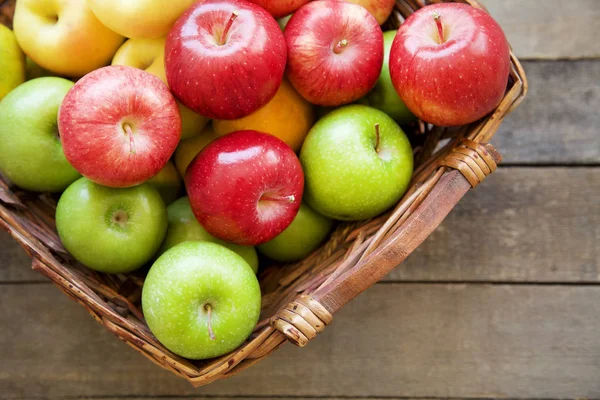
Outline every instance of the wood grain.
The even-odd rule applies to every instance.
[[[600,127],[600,102],[600,60],[578,61],[530,62],[524,63],[530,86],[529,92],[523,103],[511,114],[506,117],[492,141],[503,156],[503,165],[518,164],[600,164],[600,146],[598,140],[598,127]]]
[[[288,346],[239,376],[198,390],[148,362],[92,321],[85,311],[50,285],[32,285],[25,282],[44,280],[30,269],[28,259],[6,233],[0,233],[0,284],[0,313],[0,398],[35,398],[95,397],[119,399],[144,398],[217,398],[332,397],[438,398],[442,397],[499,398],[600,398],[600,286],[529,285],[523,282],[598,282],[600,263],[600,183],[599,168],[503,168],[465,198],[442,225],[402,266],[387,277],[389,281],[462,281],[521,282],[517,285],[405,283],[376,285],[336,314],[333,324],[304,350]],[[534,61],[524,63],[532,89],[525,103],[507,118],[494,140],[508,165],[599,164],[598,129],[600,125],[600,60],[582,61]],[[599,58],[600,10],[597,0],[482,0],[504,29],[518,56],[525,59]]]
[[[442,224],[402,265],[391,272],[386,279],[393,281],[478,281],[511,282],[599,282],[600,276],[600,168],[503,168],[490,175],[484,183],[468,193]]]
[[[476,281],[515,282],[600,282],[600,200],[600,168],[501,168],[489,177],[487,181],[468,193],[442,224],[402,265],[391,272],[384,280],[391,281]],[[21,249],[5,232],[0,233],[0,259],[4,260],[0,272],[0,281],[8,282],[31,281],[44,281],[44,277],[30,270],[30,262]]]
[[[0,286],[0,348],[3,352],[0,367],[0,391],[3,397],[42,397],[56,399],[70,397],[189,396],[339,396],[549,398],[596,398],[600,396],[600,317],[600,286],[546,286],[394,284],[375,286],[344,307],[324,333],[302,350],[288,344],[254,367],[233,378],[197,389],[144,359],[96,324],[83,309],[49,285]]]
[[[16,282],[39,281],[46,281],[42,276],[31,269],[31,260],[26,254],[21,246],[4,230],[0,228],[0,282]]]
[[[600,48],[594,38],[600,37],[600,8],[597,0],[480,0],[502,27],[517,56],[524,59],[588,58],[600,57]]]

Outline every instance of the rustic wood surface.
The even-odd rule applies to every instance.
[[[600,7],[597,0],[480,0],[502,26],[517,56],[523,59],[565,59],[596,58],[600,56],[600,48],[597,44],[596,38],[600,35]]]
[[[16,397],[47,397],[55,399],[74,397],[127,396],[131,397],[204,395],[213,396],[349,396],[545,398],[596,397],[600,394],[600,317],[600,288],[595,286],[455,284],[403,284],[378,284],[342,309],[321,336],[302,349],[288,344],[257,365],[235,377],[197,389],[143,359],[93,321],[82,308],[48,285],[6,285],[0,292],[0,304],[4,304],[0,313],[2,360],[0,364],[0,393]]]
[[[532,61],[523,63],[530,86],[529,92],[523,104],[506,118],[493,140],[504,159],[502,165],[577,164],[600,164],[600,146],[598,142],[598,128],[600,124],[600,59],[579,61]],[[599,42],[590,41],[600,48]],[[597,6],[600,10],[600,0]],[[600,26],[600,19],[596,24]]]
[[[504,157],[503,166],[466,197],[432,236],[412,256],[381,283],[367,291],[340,311],[323,334],[302,350],[288,344],[261,363],[235,377],[198,390],[148,362],[95,323],[80,306],[71,301],[29,268],[30,261],[6,233],[0,232],[0,398],[99,398],[106,399],[255,398],[370,398],[402,399],[413,398],[600,398],[600,139],[598,132],[600,125],[600,0],[482,0],[504,28],[518,56],[529,61],[524,63],[530,83],[530,94],[524,103],[504,123],[493,141]]]

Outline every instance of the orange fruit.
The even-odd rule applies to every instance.
[[[299,151],[305,138],[315,121],[315,113],[312,105],[298,94],[289,82],[284,79],[274,98],[262,108],[247,116],[236,120],[214,120],[213,124],[216,134],[220,136],[239,130],[254,130],[270,134],[282,140],[290,146],[295,152]]]

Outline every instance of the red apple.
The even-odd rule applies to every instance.
[[[482,118],[496,107],[502,99],[506,89],[510,68],[510,49],[504,33],[496,21],[485,12],[465,4],[453,3],[442,3],[422,8],[410,16],[400,27],[392,45],[389,64],[392,83],[405,104],[419,118],[434,125],[450,126],[467,124]]]
[[[186,171],[185,182],[191,205],[194,214],[202,226],[215,237],[241,245],[256,245],[269,241],[283,231],[295,218],[301,203],[304,184],[304,176],[299,160],[291,148],[279,139],[273,136],[255,131],[246,130],[231,133],[212,142],[194,159]]]
[[[94,71],[81,78],[68,92],[61,105],[58,117],[58,128],[66,159],[84,176],[96,183],[106,186],[119,188],[137,185],[155,176],[168,161],[175,150],[180,139],[181,121],[177,104],[166,85],[157,77],[140,69],[124,66],[108,66]]]
[[[261,7],[243,0],[207,0],[195,4],[181,16],[171,30],[166,40],[165,53],[166,76],[171,90],[180,101],[198,113],[216,119],[239,119],[257,110],[268,102],[276,93],[284,74],[286,59],[286,45],[282,32],[274,18]]]
[[[366,8],[376,19],[380,25],[384,23],[388,18],[393,10],[395,4],[395,0],[345,0],[345,1],[360,5]]]
[[[285,36],[288,47],[288,67],[287,72],[289,79],[298,92],[306,99],[312,103],[324,106],[336,106],[355,101],[367,94],[377,81],[383,62],[383,36],[380,26],[372,15],[364,8],[358,5],[344,2],[319,0],[311,2],[296,11],[286,26]]]
[[[303,5],[309,2],[311,0],[248,0],[251,2],[256,4],[260,6],[266,10],[272,15],[276,18],[280,18],[290,14],[295,11]]]

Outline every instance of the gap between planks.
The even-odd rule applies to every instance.
[[[428,396],[424,397],[419,397],[415,396],[405,397],[391,396],[393,397],[377,396],[339,396],[335,397],[325,396],[314,396],[310,397],[302,396],[254,396],[250,395],[234,396],[213,396],[209,395],[205,396],[187,395],[181,396],[132,396],[108,397],[104,396],[82,397],[65,397],[57,398],[39,397],[13,398],[13,400],[139,400],[178,400],[183,399],[190,400],[199,400],[203,399],[218,400],[277,400],[281,399],[302,400],[320,400],[324,399],[331,400],[496,400],[499,398],[489,397],[432,397]],[[517,400],[574,400],[566,398],[562,399],[558,398],[520,398]]]

